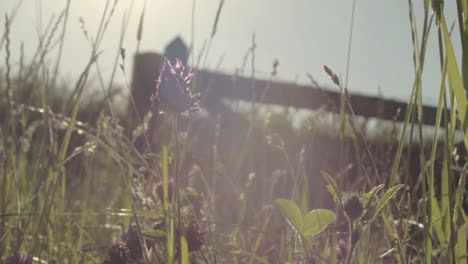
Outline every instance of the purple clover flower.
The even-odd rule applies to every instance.
[[[123,233],[121,237],[121,242],[125,244],[128,249],[128,255],[129,259],[133,261],[135,263],[143,263],[144,261],[144,255],[143,257],[144,251],[144,247],[140,242],[138,227],[135,225],[131,225],[126,232]],[[151,239],[146,238],[144,242],[146,245],[146,247],[150,248],[154,245],[154,241]]]
[[[27,254],[23,254],[17,253],[8,257],[7,260],[6,264],[32,264],[33,262],[33,256],[26,253]]]
[[[193,76],[192,68],[184,66],[182,62],[177,58],[174,65],[168,60],[164,58],[163,66],[160,72],[159,80],[157,82],[154,93],[152,94],[150,99],[154,107],[158,105],[170,112],[177,114],[191,114],[200,110],[199,103],[199,94],[193,94],[189,85]]]
[[[348,246],[346,241],[342,239],[340,239],[338,243],[338,247],[337,247],[339,255],[342,259],[345,259],[347,257],[348,253]]]

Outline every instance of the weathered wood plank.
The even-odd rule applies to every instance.
[[[299,108],[313,109],[325,108],[326,111],[338,113],[339,109],[341,92],[322,89],[319,87],[299,85],[292,83],[263,80],[255,80],[254,82],[249,78],[241,77],[237,77],[230,75],[201,70],[196,72],[197,77],[196,85],[201,92],[205,104],[209,105],[211,101],[217,100],[221,98],[225,98],[235,100],[255,101],[267,104],[274,104]],[[407,103],[393,100],[376,97],[357,94],[350,94],[350,103],[356,115],[368,118],[377,118],[385,120],[395,120],[400,122],[404,120],[404,114],[407,109]],[[423,118],[423,123],[427,125],[434,125],[437,109],[436,107],[426,105],[423,108],[424,113]]]
[[[341,95],[339,91],[326,90],[316,86],[299,85],[292,83],[255,79],[254,81],[248,78],[202,70],[196,70],[194,82],[202,95],[202,104],[209,108],[222,98],[234,100],[256,101],[260,103],[271,104],[316,110],[321,108],[327,111],[337,113],[339,109]],[[137,113],[141,118],[149,109],[149,99],[159,72],[159,68],[162,64],[162,56],[155,53],[144,53],[136,56],[133,72],[132,92],[137,108]],[[368,118],[376,118],[384,120],[394,120],[402,122],[407,108],[407,103],[394,100],[350,93],[350,103],[356,115]],[[423,123],[427,125],[434,125],[437,109],[436,107],[425,105],[423,109]],[[136,113],[129,109],[132,114],[131,120],[135,120]],[[134,128],[137,124],[131,124],[130,127]]]

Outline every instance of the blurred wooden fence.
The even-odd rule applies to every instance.
[[[338,88],[332,90],[310,85],[299,85],[292,83],[255,79],[196,69],[195,85],[202,94],[202,105],[212,113],[219,111],[219,101],[224,98],[234,100],[255,101],[261,103],[314,110],[319,109],[324,109],[329,112],[339,113],[341,94]],[[162,55],[155,53],[141,53],[135,56],[133,73],[132,92],[139,116],[142,117],[149,109],[149,98],[154,87],[162,62]],[[356,115],[368,118],[377,118],[383,120],[403,121],[407,108],[407,102],[351,93],[349,97],[350,104]],[[165,56],[172,60],[177,57],[187,60],[187,49],[180,38],[177,38],[167,46]],[[422,122],[426,125],[434,125],[437,109],[436,107],[426,105],[422,107],[424,113]],[[131,122],[130,127],[135,127],[137,123]],[[136,120],[133,113],[131,120]]]
[[[314,110],[321,108],[329,112],[338,113],[340,108],[341,93],[338,91],[326,90],[317,86],[298,85],[293,83],[281,82],[275,82],[264,80],[253,80],[248,78],[201,70],[197,72],[197,86],[201,90],[206,106],[223,98],[234,100],[254,101],[267,104],[274,104],[284,106]],[[355,114],[367,118],[376,118],[384,120],[404,121],[404,113],[407,111],[407,102],[404,102],[376,97],[350,93],[349,100]],[[437,109],[436,107],[428,106],[423,106],[423,123],[427,125],[434,125]]]

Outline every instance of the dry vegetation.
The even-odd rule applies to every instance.
[[[190,85],[192,74],[187,66],[167,62],[151,95],[152,109],[147,115],[133,118],[134,127],[129,126],[128,114],[137,106],[129,97],[129,106],[120,107],[122,99],[119,95],[129,93],[129,86],[115,87],[113,78],[125,70],[120,63],[126,59],[123,49],[116,61],[111,79],[91,88],[88,80],[93,71],[99,72],[100,45],[113,12],[109,1],[100,29],[90,40],[91,52],[88,63],[75,83],[63,82],[57,72],[60,62],[50,63],[63,42],[64,25],[69,14],[68,5],[44,34],[31,61],[26,62],[22,50],[19,67],[13,67],[10,39],[15,32],[10,27],[12,17],[7,13],[0,48],[5,62],[0,69],[0,262],[13,263],[217,263],[466,263],[466,144],[455,142],[455,132],[463,133],[464,142],[468,141],[467,121],[468,31],[467,27],[468,3],[460,0],[458,4],[458,21],[462,42],[463,58],[456,58],[442,9],[443,1],[425,1],[425,18],[419,43],[410,0],[410,24],[413,36],[415,80],[404,123],[385,126],[371,140],[366,133],[366,122],[354,115],[348,100],[348,92],[332,68],[325,67],[325,72],[342,92],[342,113],[337,115],[316,111],[298,127],[294,127],[292,109],[281,112],[259,111],[255,103],[241,111],[212,117],[199,106],[198,88]],[[431,141],[423,140],[421,78],[429,33],[439,36],[442,81],[434,135]],[[138,36],[140,42],[144,22],[142,18]],[[214,35],[222,4],[222,0],[214,27]],[[62,52],[72,52],[65,47]]]

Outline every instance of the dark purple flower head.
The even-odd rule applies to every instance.
[[[339,256],[341,259],[345,259],[347,257],[348,251],[348,247],[346,241],[342,239],[340,239],[338,243],[338,247],[337,247],[339,255]]]
[[[33,262],[33,258],[32,256],[28,254],[23,254],[17,253],[13,255],[12,255],[7,258],[7,264],[32,264]]]
[[[123,233],[121,239],[126,245],[129,251],[128,254],[130,259],[138,260],[142,259],[142,248],[139,237],[137,225],[131,225],[126,232]]]
[[[194,220],[190,221],[186,227],[186,236],[188,247],[188,251],[190,252],[199,250],[203,245],[205,243],[204,234],[204,233],[199,230],[199,226]]]
[[[354,221],[361,217],[363,213],[364,209],[364,207],[362,201],[360,197],[357,193],[352,193],[344,197],[343,202],[343,208],[346,215],[353,221]]]
[[[188,114],[200,111],[199,110],[199,94],[193,94],[189,85],[193,75],[192,69],[189,67],[185,67],[178,58],[173,66],[170,61],[165,58],[155,90],[151,97],[151,101],[153,105],[159,105],[161,106],[170,112],[178,114]]]
[[[115,243],[109,248],[108,252],[108,256],[104,259],[103,264],[127,264],[129,260],[129,250],[126,245],[124,241],[120,241],[116,243]]]
[[[121,237],[121,242],[125,243],[125,244],[128,249],[128,255],[129,259],[136,263],[142,263],[144,259],[143,252],[144,246],[141,244],[139,234],[138,227],[135,225],[131,225],[126,232],[123,233]],[[144,239],[145,246],[149,248],[153,246],[154,245],[154,241],[150,239]]]

